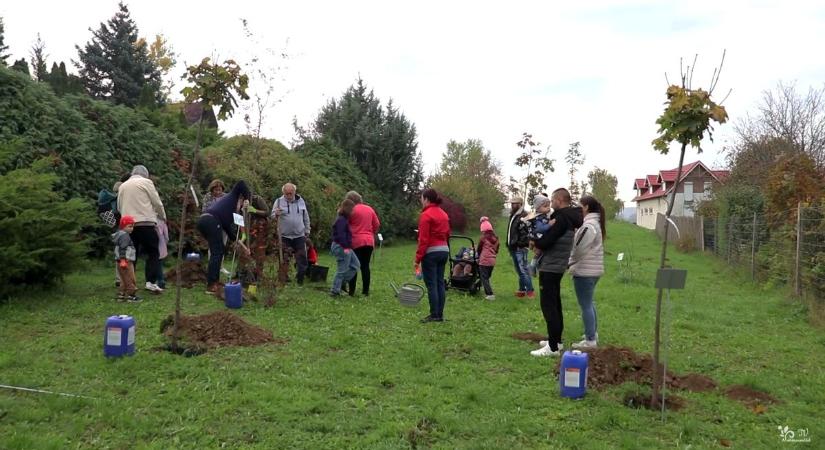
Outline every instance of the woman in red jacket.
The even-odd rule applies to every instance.
[[[349,218],[349,223],[352,234],[352,240],[353,250],[360,263],[360,269],[362,276],[362,293],[365,297],[369,295],[370,282],[370,269],[369,265],[375,243],[375,235],[378,231],[380,226],[380,222],[378,217],[373,208],[368,205],[363,203],[361,195],[355,191],[351,191],[346,194],[346,198],[352,201],[355,205]],[[357,274],[349,281],[348,292],[350,296],[354,296],[357,278]]]
[[[450,226],[448,216],[440,206],[442,200],[434,189],[425,189],[420,196],[423,209],[420,216],[418,228],[418,245],[415,257],[415,269],[417,273],[420,268],[427,289],[430,308],[430,315],[421,320],[422,323],[443,321],[443,314],[446,298],[446,291],[444,275],[445,267],[449,257],[448,239],[450,234]]]

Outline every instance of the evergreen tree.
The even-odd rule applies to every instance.
[[[0,17],[0,65],[5,66],[7,65],[6,59],[11,55],[8,52],[8,47],[4,41],[4,26],[3,19],[4,18]]]
[[[108,99],[118,104],[134,106],[140,102],[141,96],[145,98],[147,89],[154,94],[155,98],[159,103],[160,75],[158,69],[150,60],[145,39],[139,42],[137,26],[131,17],[126,5],[119,3],[119,11],[106,23],[102,23],[97,31],[90,29],[94,37],[82,49],[78,46],[79,61],[75,61],[82,82],[89,94],[96,98]]]
[[[52,89],[57,95],[62,96],[68,94],[79,94],[85,92],[82,82],[77,76],[67,73],[65,62],[61,62],[58,66],[56,62],[52,65],[50,73],[46,75],[45,80],[52,88]]]
[[[365,173],[370,181],[389,198],[397,201],[408,200],[417,194],[423,179],[423,172],[420,154],[417,150],[416,130],[414,125],[390,101],[385,110],[372,91],[368,90],[362,79],[358,79],[357,83],[349,88],[340,99],[330,101],[320,112],[312,128],[316,136],[330,139],[334,144],[345,151]]]
[[[31,66],[33,73],[33,78],[37,81],[45,81],[48,74],[48,69],[46,60],[48,56],[45,52],[45,43],[41,40],[40,32],[37,35],[37,40],[32,47],[30,55],[31,57]]]
[[[27,74],[25,75],[30,75],[29,67],[27,62],[25,59],[21,58],[21,59],[15,61],[11,67],[9,67],[13,70],[15,70]]]

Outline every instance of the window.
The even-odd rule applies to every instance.
[[[709,195],[712,189],[712,182],[704,182],[704,193],[707,195]]]
[[[684,201],[687,202],[692,202],[693,200],[693,182],[685,182],[684,185]]]

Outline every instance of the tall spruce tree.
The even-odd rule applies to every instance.
[[[0,65],[5,66],[7,65],[6,59],[11,55],[7,52],[9,47],[5,44],[4,37],[4,24],[3,19],[4,18],[0,17]]]
[[[127,6],[119,2],[119,11],[106,23],[101,23],[98,30],[91,30],[93,36],[83,49],[76,45],[80,60],[74,62],[79,71],[80,78],[88,93],[95,98],[108,99],[118,104],[134,106],[141,102],[141,95],[145,101],[147,91],[152,93],[159,103],[160,75],[158,68],[150,61],[146,41],[139,41],[137,26],[131,17]]]
[[[312,129],[317,136],[327,138],[350,155],[375,186],[392,200],[407,200],[417,193],[423,180],[423,174],[421,156],[417,149],[416,128],[389,100],[386,109],[382,108],[381,102],[365,84],[361,78],[346,91],[340,99],[334,99],[321,109]]]
[[[32,47],[30,54],[31,60],[32,76],[37,81],[45,81],[48,74],[47,59],[48,55],[45,52],[45,44],[41,38],[40,33],[38,33],[36,41]]]

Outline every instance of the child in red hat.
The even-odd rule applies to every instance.
[[[133,262],[136,260],[136,251],[130,235],[134,228],[135,219],[129,215],[123,215],[120,220],[118,231],[112,234],[112,239],[115,244],[114,252],[117,265],[117,269],[121,279],[117,300],[135,303],[142,301],[136,294],[136,282]]]

